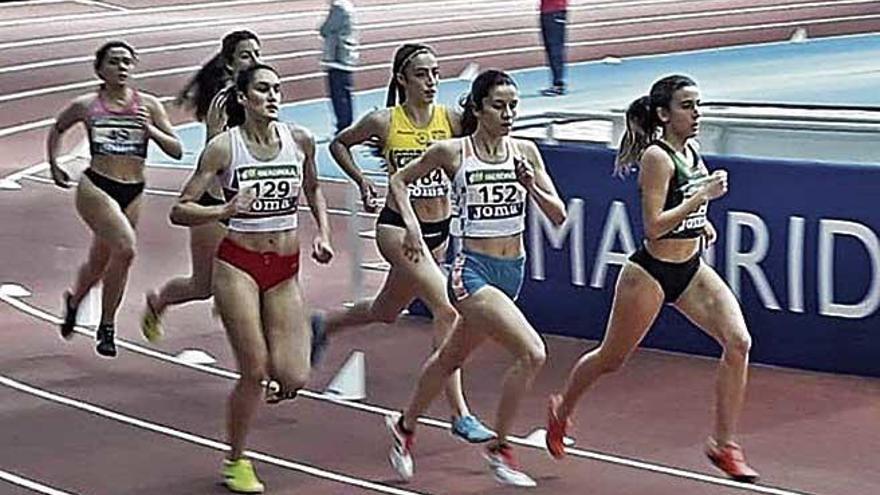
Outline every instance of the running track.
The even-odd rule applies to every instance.
[[[112,361],[95,359],[89,338],[60,343],[51,322],[58,312],[58,296],[87,250],[88,236],[72,210],[71,194],[28,180],[20,192],[2,192],[0,247],[4,253],[0,281],[22,284],[34,295],[16,300],[0,289],[0,329],[0,493],[155,494],[225,493],[216,484],[223,428],[223,409],[233,365],[222,331],[204,303],[169,312],[167,340],[153,350],[173,355],[185,348],[202,348],[219,360],[213,367],[196,370],[135,349]],[[794,493],[865,494],[880,492],[880,478],[872,462],[880,446],[876,434],[880,386],[873,380],[755,367],[741,434],[752,462],[765,474],[766,485],[752,488],[724,482],[700,456],[701,441],[709,430],[714,361],[642,351],[625,371],[602,382],[579,411],[576,450],[568,461],[556,464],[537,448],[520,448],[522,465],[540,481],[533,493],[666,494]],[[323,95],[316,54],[320,44],[315,32],[325,6],[323,1],[231,0],[222,10],[200,7],[198,0],[161,4],[145,0],[38,2],[0,5],[0,150],[0,177],[40,162],[48,120],[91,79],[91,53],[105,38],[123,36],[142,50],[139,86],[164,97],[173,94],[228,30],[248,26],[264,37],[264,54],[286,77],[285,96],[296,101]],[[349,333],[332,346],[323,368],[315,372],[313,390],[325,383],[353,348],[367,351],[369,405],[329,404],[313,393],[291,404],[261,410],[249,443],[260,456],[256,467],[272,493],[346,494],[353,493],[506,493],[486,473],[478,451],[451,439],[442,429],[428,425],[419,432],[416,449],[417,477],[412,485],[396,485],[385,460],[387,445],[380,413],[402,406],[419,365],[429,351],[429,329],[419,321]],[[572,1],[569,58],[579,60],[778,40],[789,36],[793,20],[811,23],[811,36],[877,31],[880,1],[735,0],[723,1]],[[484,66],[519,68],[543,64],[532,1],[399,1],[359,0],[363,61],[356,85],[361,89],[384,85],[392,49],[403,39],[429,39],[443,55],[443,72],[454,76],[472,59]],[[151,195],[142,215],[138,256],[118,320],[120,337],[140,345],[136,324],[144,291],[185,270],[186,233],[165,221],[171,198]],[[548,337],[549,361],[524,404],[516,430],[523,436],[542,423],[544,396],[559,386],[568,368],[589,343]],[[346,298],[350,259],[344,236],[347,219],[336,216],[333,220],[340,256],[329,270],[306,263],[301,280],[314,307],[333,308]],[[507,355],[488,345],[466,368],[466,389],[475,411],[490,420]],[[172,190],[186,177],[183,171],[150,170],[151,186]],[[446,409],[440,400],[430,411],[432,418],[445,419]],[[368,290],[381,279],[367,274]]]

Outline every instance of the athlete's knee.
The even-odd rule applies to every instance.
[[[459,368],[460,368],[464,358],[458,350],[446,347],[436,350],[428,360],[425,367],[438,367],[443,373],[450,374]]]
[[[546,348],[542,341],[540,343],[530,346],[520,357],[520,363],[526,368],[532,372],[536,372],[540,370],[546,361]]]
[[[444,329],[447,334],[453,330],[458,322],[459,316],[458,312],[452,307],[448,306],[449,307],[442,307],[436,308],[433,312],[433,320],[438,327]]]
[[[136,253],[136,249],[133,242],[123,241],[116,244],[110,254],[110,258],[115,264],[130,265],[135,257]]]
[[[735,332],[726,339],[724,343],[724,351],[727,356],[737,359],[745,359],[749,354],[752,344],[752,340],[750,335],[744,328],[739,331]]]

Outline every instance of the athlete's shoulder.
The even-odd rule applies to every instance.
[[[524,153],[535,155],[539,154],[540,152],[535,142],[529,139],[512,137],[511,142],[516,148]]]
[[[142,104],[151,107],[157,107],[162,105],[161,100],[156,96],[150,93],[140,90],[136,90]]]
[[[314,146],[315,138],[313,133],[307,128],[295,123],[289,122],[283,124],[287,129],[294,141],[295,142],[302,147],[310,146],[309,147]]]
[[[446,139],[434,142],[430,147],[436,155],[440,155],[448,157],[456,157],[460,155],[465,138],[453,138],[449,139]]]
[[[654,142],[654,143],[649,144],[642,154],[640,161],[644,167],[645,162],[650,162],[673,165],[673,163],[668,151],[658,143]]]
[[[87,109],[94,103],[98,100],[99,96],[99,92],[95,91],[96,92],[91,92],[80,95],[74,98],[70,101],[69,106],[78,109]]]
[[[228,129],[219,133],[210,139],[205,146],[203,153],[207,153],[230,152],[232,141],[232,129]]]
[[[667,151],[657,144],[651,144],[643,153],[640,159],[640,176],[651,176],[666,177],[670,176],[674,173],[675,167],[673,162]]]

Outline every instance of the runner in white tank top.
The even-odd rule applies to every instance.
[[[379,292],[371,299],[358,301],[350,308],[315,314],[312,319],[314,333],[328,341],[345,330],[381,322],[391,324],[417,298],[427,307],[432,317],[435,346],[444,341],[454,328],[458,315],[445,294],[445,276],[439,264],[445,262],[449,235],[450,219],[449,183],[438,169],[422,178],[405,201],[412,204],[420,220],[425,242],[437,263],[413,263],[405,256],[402,248],[405,226],[393,198],[389,197],[380,212],[376,224],[376,245],[380,254],[389,265],[389,271]],[[433,142],[461,135],[461,117],[459,111],[435,103],[439,82],[439,63],[433,49],[428,45],[407,43],[397,49],[394,56],[386,108],[374,110],[335,136],[328,148],[339,166],[359,187],[366,212],[375,210],[376,191],[372,182],[359,168],[350,148],[354,145],[371,142],[380,147],[385,158],[389,177],[422,153]],[[479,443],[491,440],[495,435],[469,410],[462,388],[462,373],[461,369],[450,376],[446,389],[446,396],[452,415],[452,434],[468,442]]]
[[[417,216],[406,200],[407,186],[429,171],[439,167],[452,179],[464,250],[458,255],[449,278],[448,292],[463,321],[441,348],[431,356],[423,369],[414,396],[401,416],[388,418],[386,422],[395,441],[389,458],[402,478],[412,477],[412,460],[409,450],[417,420],[440,390],[446,377],[463,364],[472,351],[488,338],[496,340],[513,353],[516,359],[507,372],[496,416],[496,439],[489,443],[485,456],[496,480],[510,486],[535,486],[534,480],[516,469],[511,446],[507,439],[521,399],[546,358],[543,341],[514,303],[524,272],[524,251],[522,239],[527,194],[555,225],[565,221],[565,209],[545,168],[539,151],[533,142],[509,137],[519,102],[515,81],[504,72],[491,70],[483,73],[473,81],[469,105],[465,109],[463,126],[468,137],[439,142],[428,149],[423,156],[393,176],[390,188],[408,228],[403,248],[413,261],[427,262]]]
[[[296,212],[300,188],[305,195],[318,226],[318,233],[312,244],[312,256],[320,263],[328,263],[333,255],[329,240],[330,228],[326,206],[317,178],[314,137],[304,128],[277,122],[281,85],[279,75],[271,67],[258,64],[241,73],[237,81],[237,100],[243,108],[245,119],[243,124],[220,134],[208,144],[193,175],[189,180],[170,216],[175,224],[194,225],[230,218],[229,231],[220,245],[214,267],[213,288],[216,306],[222,318],[241,376],[230,398],[228,440],[232,449],[223,466],[224,482],[232,491],[252,493],[261,492],[263,488],[250,463],[243,455],[249,424],[263,390],[262,381],[268,380],[266,400],[270,402],[293,398],[307,381],[310,369],[311,337],[303,297],[297,278],[300,251]],[[218,176],[229,196],[226,205],[202,206],[197,200]]]

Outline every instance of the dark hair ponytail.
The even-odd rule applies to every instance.
[[[625,115],[626,130],[621,140],[615,162],[613,175],[623,177],[629,174],[633,166],[637,164],[643,152],[650,143],[653,134],[647,131],[650,127],[651,115],[650,96],[645,95],[635,100],[629,105]]]
[[[392,65],[391,76],[386,97],[386,107],[392,107],[400,103],[405,103],[405,97],[404,88],[397,82],[397,75],[402,74],[410,62],[417,56],[424,53],[436,54],[433,48],[428,45],[419,43],[408,43],[399,47],[395,52]]]
[[[649,95],[641,97],[631,103],[626,113],[627,129],[622,139],[615,162],[614,175],[623,176],[628,174],[631,167],[637,164],[642,154],[647,148],[661,129],[663,124],[659,117],[657,110],[661,108],[669,109],[675,92],[682,88],[697,85],[693,79],[683,75],[671,75],[656,81],[652,86]]]
[[[260,70],[268,70],[278,75],[277,69],[267,64],[258,63],[240,72],[236,78],[234,91],[229,95],[226,102],[227,124],[229,128],[241,125],[245,122],[245,112],[244,107],[238,102],[238,92],[246,94],[256,72]]]
[[[184,87],[178,95],[178,100],[189,108],[194,109],[197,120],[202,121],[206,116],[212,100],[218,92],[230,82],[232,75],[228,68],[232,63],[236,48],[241,41],[253,40],[259,44],[259,39],[255,33],[247,30],[239,30],[227,34],[222,40],[221,50],[202,66],[196,74]]]
[[[459,102],[463,109],[462,116],[462,135],[466,136],[474,133],[477,128],[477,119],[475,111],[482,110],[483,106],[483,100],[494,87],[508,85],[517,87],[515,80],[508,74],[502,70],[489,69],[479,74],[472,83],[470,93],[464,96]]]

